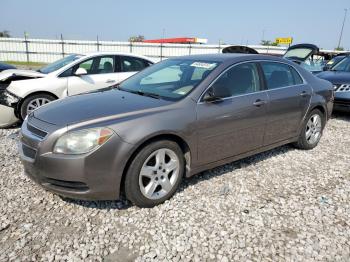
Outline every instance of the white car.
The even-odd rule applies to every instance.
[[[125,53],[97,52],[99,53],[79,54],[70,55],[47,66],[37,71],[23,70],[6,70],[0,73],[0,128],[8,127],[23,119],[31,112],[37,108],[54,100],[111,86],[124,80],[139,71],[155,63],[147,57]]]

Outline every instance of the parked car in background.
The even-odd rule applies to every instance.
[[[323,69],[323,71],[331,70],[331,68],[335,66],[337,64],[342,60],[350,55],[350,53],[341,53],[337,55],[330,60],[326,63]]]
[[[15,66],[3,63],[0,62],[0,72],[1,72],[5,70],[12,69],[16,69],[16,67]]]
[[[23,119],[31,112],[39,107],[48,103],[54,100],[103,88],[120,82],[134,74],[153,64],[153,61],[146,57],[132,54],[111,52],[107,53],[97,52],[99,53],[79,54],[73,54],[46,66],[37,71],[23,70],[6,70],[0,73],[0,127],[8,127]]]
[[[334,111],[350,112],[350,56],[346,56],[339,62],[333,66],[332,66],[330,70],[322,72],[316,75],[320,78],[327,80],[331,82],[334,86],[335,95],[334,100]]]
[[[324,51],[320,51],[316,45],[310,44],[296,44],[298,45],[293,45],[288,48],[286,52],[282,55],[273,55],[276,56],[283,56],[283,58],[290,60],[300,65],[300,66],[313,73],[318,73],[324,70],[325,67],[329,60],[330,60],[336,55],[335,51],[326,52]],[[255,54],[259,54],[256,50],[252,48],[244,46],[230,46],[223,48],[222,53],[240,53]],[[267,55],[272,55],[271,53]]]
[[[267,150],[284,144],[293,143],[300,149],[311,149],[317,145],[332,110],[333,92],[332,84],[316,77],[296,64],[285,59],[261,55],[233,54],[214,54],[171,58],[148,68],[117,85],[105,90],[56,101],[32,112],[22,125],[19,150],[26,174],[46,189],[67,197],[82,199],[118,199],[122,192],[135,204],[141,207],[151,207],[167,200],[174,194],[184,176],[188,177],[204,170]]]

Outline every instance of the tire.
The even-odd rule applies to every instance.
[[[319,110],[318,109],[314,109],[306,117],[302,127],[301,133],[300,133],[298,141],[293,144],[296,147],[300,149],[306,150],[310,150],[316,147],[318,144],[322,136],[323,131],[325,124],[325,117],[323,113]]]
[[[42,93],[43,94],[38,94],[29,96],[24,100],[20,108],[20,114],[21,120],[24,120],[27,115],[27,114],[31,112],[30,108],[34,109],[33,110],[56,99],[54,96],[48,94]],[[37,103],[39,103],[39,106],[36,106]],[[29,106],[32,105],[32,107]]]
[[[165,140],[161,140],[149,144],[142,148],[133,159],[126,174],[125,182],[124,186],[126,198],[139,207],[148,208],[153,207],[164,202],[173,196],[181,182],[185,168],[185,162],[183,153],[178,144],[172,141]]]

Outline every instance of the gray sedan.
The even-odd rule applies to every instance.
[[[136,205],[142,207],[152,207],[165,201],[173,195],[184,177],[189,177],[204,170],[290,143],[302,149],[312,149],[317,145],[333,108],[333,87],[331,83],[317,78],[294,63],[286,60],[269,56],[237,54],[217,54],[189,56],[170,59],[151,66],[118,85],[96,92],[72,97],[45,105],[31,113],[23,123],[19,149],[26,174],[46,189],[67,197],[82,199],[107,200],[118,199],[122,193]]]

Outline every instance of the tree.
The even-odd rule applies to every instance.
[[[132,36],[129,38],[129,42],[142,42],[146,39],[145,38],[143,35],[140,35],[136,36]]]
[[[273,42],[269,40],[262,40],[260,44],[264,46],[280,46],[275,42]]]
[[[10,34],[10,32],[6,30],[5,30],[1,32],[0,33],[0,37],[5,37],[6,38],[11,37]]]
[[[337,47],[333,50],[338,51],[343,51],[346,50],[342,47]]]

